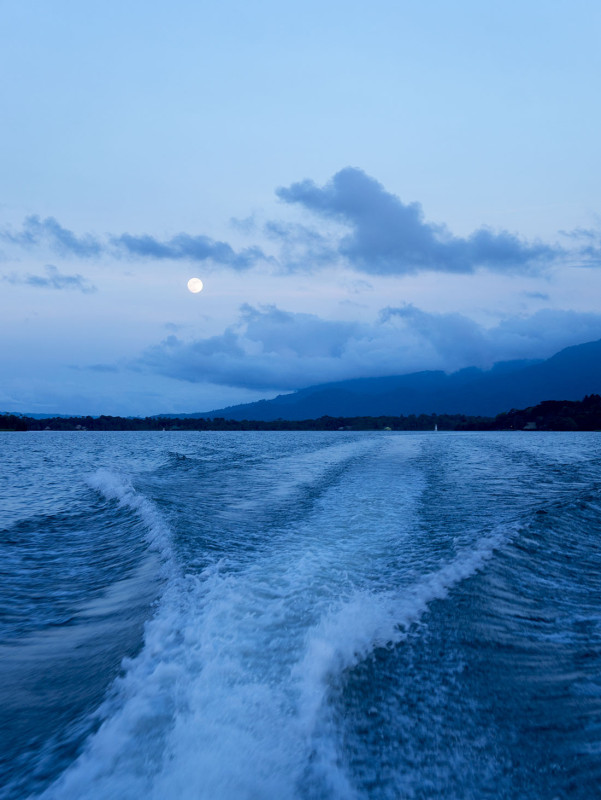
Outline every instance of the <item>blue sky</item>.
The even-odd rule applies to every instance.
[[[1,128],[0,261],[0,411],[137,414],[208,410],[332,379],[489,364],[501,359],[547,356],[564,346],[601,337],[601,201],[599,123],[601,5],[595,2],[328,2],[99,2],[4,0],[0,3]],[[203,293],[190,295],[185,282],[195,274],[205,282]]]

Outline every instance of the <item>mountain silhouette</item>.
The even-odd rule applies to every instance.
[[[366,416],[444,413],[491,416],[515,408],[525,408],[546,400],[580,400],[587,394],[601,394],[601,340],[565,348],[547,360],[526,360],[499,362],[488,371],[473,367],[449,374],[439,371],[427,371],[376,378],[360,378],[312,386],[271,399],[204,412],[178,415],[181,417],[244,419],[269,421],[281,418],[291,420],[311,419],[323,416]]]

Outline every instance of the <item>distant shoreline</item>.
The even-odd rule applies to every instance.
[[[271,421],[251,420],[234,420],[217,417],[212,419],[168,417],[156,417],[134,418],[103,415],[96,417],[88,416],[56,417],[41,419],[12,414],[0,414],[0,432],[16,431],[229,431],[261,430],[266,431],[358,431],[367,430],[422,431],[550,430],[565,431],[601,431],[601,395],[590,394],[581,401],[545,401],[526,409],[509,411],[493,417],[472,416],[460,414],[427,414],[400,416],[323,417],[298,421],[279,419]]]

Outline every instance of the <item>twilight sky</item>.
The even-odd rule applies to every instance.
[[[0,165],[0,412],[146,414],[209,410],[331,380],[490,364],[500,360],[548,356],[565,346],[601,338],[601,47],[601,5],[595,0],[456,0],[343,0],[222,0],[127,0],[0,0]],[[204,291],[192,295],[185,286],[192,275],[203,279]]]

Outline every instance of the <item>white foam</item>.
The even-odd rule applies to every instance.
[[[154,505],[148,500],[135,490],[131,482],[127,477],[105,469],[100,469],[86,478],[90,487],[103,495],[106,499],[118,501],[120,506],[133,510],[141,520],[147,529],[146,537],[149,545],[160,554],[165,561],[172,562],[173,556],[170,530]]]
[[[306,453],[290,455],[266,461],[254,468],[248,478],[250,478],[248,489],[244,498],[236,499],[231,503],[231,508],[240,511],[250,512],[260,506],[275,504],[281,505],[302,491],[323,483],[324,476],[342,467],[350,461],[372,452],[380,444],[372,439],[361,439],[320,448]]]
[[[331,677],[356,664],[376,648],[389,646],[400,642],[406,635],[408,627],[419,621],[432,601],[445,598],[455,585],[478,571],[504,537],[499,533],[482,539],[476,549],[460,554],[451,562],[399,593],[384,592],[380,593],[359,592],[324,616],[308,634],[305,656],[295,668],[294,673],[300,685],[303,699],[301,705],[306,718],[305,729],[313,730],[318,712],[326,698]]]
[[[385,564],[392,542],[403,542],[403,527],[412,528],[412,510],[419,496],[420,481],[405,486],[405,493],[388,506],[388,465],[379,468],[372,457],[369,471],[360,471],[356,481],[347,477],[344,493],[332,488],[329,506],[316,506],[315,517],[303,520],[303,528],[245,568],[229,571],[225,562],[192,576],[172,571],[154,618],[146,624],[144,650],[126,666],[126,671],[99,712],[102,723],[80,757],[43,796],[49,800],[125,800],[177,798],[181,800],[295,798],[309,768],[329,798],[352,798],[354,794],[337,750],[336,732],[328,722],[328,698],[344,672],[379,647],[400,642],[409,627],[424,615],[432,601],[444,598],[453,586],[478,570],[503,537],[491,536],[396,591],[378,591],[363,563],[370,555]],[[96,489],[138,513],[147,526],[151,540],[170,553],[169,532],[157,509],[120,477],[102,471],[91,480]],[[355,504],[352,499],[360,490],[369,501],[378,491],[385,505]]]
[[[321,714],[333,681],[374,649],[402,639],[407,625],[418,620],[432,600],[443,598],[452,586],[478,569],[496,543],[491,539],[476,552],[459,558],[410,590],[396,595],[358,592],[325,613],[313,627],[285,630],[286,621],[294,624],[297,611],[287,605],[285,587],[262,606],[266,581],[257,575],[230,577],[213,568],[199,579],[185,578],[171,585],[154,620],[147,626],[145,646],[101,711],[106,720],[78,761],[46,795],[50,798],[183,798],[293,798],[307,764],[314,758],[331,797],[352,797],[351,788],[338,761],[334,735],[325,728]]]

